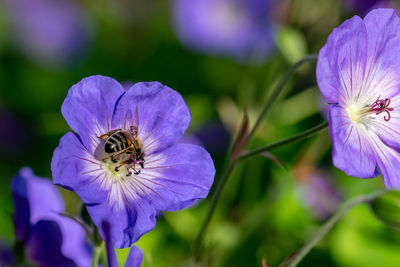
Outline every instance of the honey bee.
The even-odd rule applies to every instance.
[[[110,158],[113,163],[121,162],[121,165],[115,167],[115,171],[119,171],[120,167],[125,165],[128,171],[127,177],[132,174],[130,170],[131,168],[137,176],[141,170],[136,170],[135,168],[136,164],[139,164],[141,168],[144,168],[144,155],[142,142],[140,140],[137,135],[137,127],[131,126],[129,131],[125,131],[121,129],[116,129],[97,137],[102,140],[105,140],[104,152],[108,154],[103,160]]]

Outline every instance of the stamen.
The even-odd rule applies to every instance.
[[[374,100],[374,103],[370,105],[370,107],[368,111],[373,112],[375,112],[376,115],[383,113],[381,112],[386,112],[387,116],[385,114],[384,119],[385,121],[389,121],[391,117],[390,111],[393,111],[393,108],[389,107],[390,101],[390,99],[388,98],[384,99],[380,99],[380,95],[375,102]]]

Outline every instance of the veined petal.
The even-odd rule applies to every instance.
[[[367,63],[365,71],[365,76],[363,84],[363,88],[360,93],[361,103],[370,103],[380,96],[383,98],[390,98],[399,93],[400,85],[400,76],[397,74],[400,73],[400,36],[399,32],[400,24],[400,19],[393,9],[377,9],[370,12],[364,19],[365,24],[368,36],[368,50]]]
[[[137,183],[146,191],[152,203],[157,210],[164,211],[173,211],[182,209],[191,205],[197,200],[206,197],[214,180],[215,170],[211,157],[205,149],[197,145],[185,144],[178,144],[149,158],[144,169],[137,179]]]
[[[378,164],[380,172],[381,172],[384,183],[387,189],[391,189],[400,190],[400,157],[399,152],[389,147],[382,143],[376,143],[376,148],[378,155]]]
[[[117,267],[119,266],[118,261],[117,255],[116,255],[114,247],[112,245],[111,238],[110,225],[109,221],[104,221],[102,224],[102,228],[105,234],[104,238],[107,256],[107,259],[108,267]],[[129,251],[129,253],[124,265],[126,267],[139,267],[141,264],[143,260],[143,254],[141,250],[141,249],[136,246],[132,246]]]
[[[51,164],[51,168],[53,176],[53,183],[75,192],[82,200],[86,204],[94,204],[104,202],[107,198],[107,177],[101,165],[86,149],[83,145],[80,139],[76,134],[69,132],[61,138],[59,145],[54,152]]]
[[[336,167],[344,171],[349,175],[361,178],[370,178],[378,175],[375,151],[371,145],[371,138],[378,138],[374,132],[366,129],[364,125],[358,125],[351,121],[346,111],[342,107],[331,105],[329,111],[329,128],[332,141],[332,152],[333,162]]]
[[[104,239],[108,230],[110,233],[111,240],[109,241],[114,248],[125,248],[136,242],[141,236],[154,228],[156,221],[156,212],[149,202],[140,197],[133,188],[124,187],[122,184],[115,184],[113,187],[114,192],[111,198],[121,198],[121,201],[115,199],[95,205],[88,205],[87,208],[90,215],[94,222],[99,228],[100,234]],[[105,228],[103,222],[109,222],[109,229]]]
[[[133,124],[138,127],[138,136],[142,142],[144,151],[147,155],[158,152],[176,143],[182,137],[190,122],[190,113],[188,108],[181,95],[172,89],[157,82],[140,82],[132,86],[121,98],[117,105],[115,114],[112,121],[112,125],[113,129],[118,128],[126,128],[125,125]]]
[[[364,76],[367,54],[367,34],[365,26],[361,18],[355,15],[354,17],[346,21],[332,32],[328,39],[327,43],[321,50],[319,54],[317,68],[317,78],[320,89],[324,96],[332,103],[346,103],[358,95],[361,89]]]
[[[102,225],[103,221],[108,221],[110,226],[111,240],[112,246],[118,248],[123,248],[128,247],[135,242],[145,233],[153,229],[155,225],[155,210],[136,192],[134,187],[130,187],[108,175],[102,168],[101,163],[96,161],[85,149],[76,135],[72,133],[67,133],[61,140],[53,155],[52,165],[53,179],[54,183],[74,191],[82,200],[85,204],[92,219],[99,229],[102,237],[105,238],[105,232]]]
[[[88,77],[71,87],[61,109],[63,115],[71,129],[78,133],[85,147],[91,152],[93,152],[97,146],[98,142],[97,136],[108,133],[111,129],[111,121],[114,111],[115,105],[120,96],[124,93],[124,90],[120,84],[115,80],[108,77],[98,75]]]

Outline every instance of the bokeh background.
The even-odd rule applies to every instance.
[[[332,30],[346,19],[354,15],[364,16],[369,9],[380,6],[398,7],[395,1],[318,0],[97,0],[0,0],[0,243],[12,246],[14,237],[11,215],[13,211],[10,189],[10,180],[22,166],[31,166],[38,176],[51,178],[50,163],[53,151],[62,135],[70,130],[59,110],[70,86],[90,75],[99,74],[112,77],[128,86],[138,81],[159,81],[182,94],[191,111],[192,120],[184,141],[198,143],[206,147],[213,157],[217,171],[214,186],[219,180],[230,144],[238,129],[245,107],[249,113],[250,123],[254,122],[270,92],[291,65],[307,54],[318,53]],[[272,152],[275,158],[254,157],[239,165],[227,183],[204,240],[205,247],[200,266],[261,266],[263,256],[270,266],[276,266],[297,250],[342,201],[384,187],[381,178],[363,180],[349,177],[332,166],[329,134],[326,130],[317,136]],[[376,219],[367,206],[359,206],[350,211],[303,261],[300,266],[400,266],[400,234]],[[316,84],[314,63],[299,69],[259,129],[249,147],[260,146],[307,129],[326,119],[326,107]],[[155,229],[142,237],[138,243],[145,255],[143,266],[185,266],[193,242],[209,205],[208,198],[192,208],[159,216]],[[79,214],[80,201],[74,194],[60,188],[69,213]],[[117,251],[122,261],[127,255],[127,249]]]

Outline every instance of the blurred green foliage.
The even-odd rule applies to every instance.
[[[171,1],[150,1],[148,7],[142,7],[144,14],[132,7],[133,18],[120,17],[111,0],[91,1],[79,1],[91,17],[93,37],[88,54],[74,65],[55,69],[46,69],[27,59],[16,48],[7,20],[7,15],[0,7],[0,108],[9,110],[22,120],[23,127],[31,132],[29,145],[19,154],[10,156],[9,151],[0,151],[0,239],[12,243],[13,229],[11,220],[12,204],[9,187],[10,180],[21,166],[31,166],[37,175],[51,178],[50,163],[53,151],[62,135],[69,131],[59,109],[70,87],[85,77],[95,74],[110,76],[121,82],[158,81],[180,92],[187,102],[192,114],[192,120],[188,133],[193,132],[209,121],[221,121],[233,137],[240,122],[244,107],[248,109],[251,123],[253,123],[271,89],[292,63],[308,53],[317,53],[334,27],[353,14],[342,10],[337,0],[293,0],[282,1],[284,7],[277,20],[276,45],[275,53],[264,64],[257,66],[246,66],[224,58],[213,57],[186,50],[174,36],[171,20]],[[328,173],[345,199],[383,187],[382,178],[357,180],[332,167],[328,132],[324,132],[317,136],[273,152],[287,166],[288,172],[264,158],[253,158],[241,164],[235,171],[225,188],[205,238],[201,266],[260,266],[264,256],[270,266],[276,266],[299,248],[321,223],[306,204],[300,189],[301,181],[291,170],[304,164]],[[351,211],[317,247],[305,259],[301,266],[399,266],[400,234],[377,220],[366,207],[361,206]],[[284,95],[264,121],[250,147],[262,145],[291,135],[314,126],[324,119],[322,111],[324,104],[316,86],[315,65],[301,68],[285,89]],[[209,202],[208,198],[192,208],[160,216],[155,229],[142,237],[137,244],[145,252],[144,266],[186,266],[191,245],[204,218]],[[81,201],[72,193],[61,189],[69,212],[78,214]],[[223,152],[213,155],[217,171],[215,183],[219,180],[225,159]],[[117,251],[122,263],[127,254],[127,249]],[[142,4],[146,6],[146,1],[134,1]],[[125,3],[116,0],[115,5]]]

